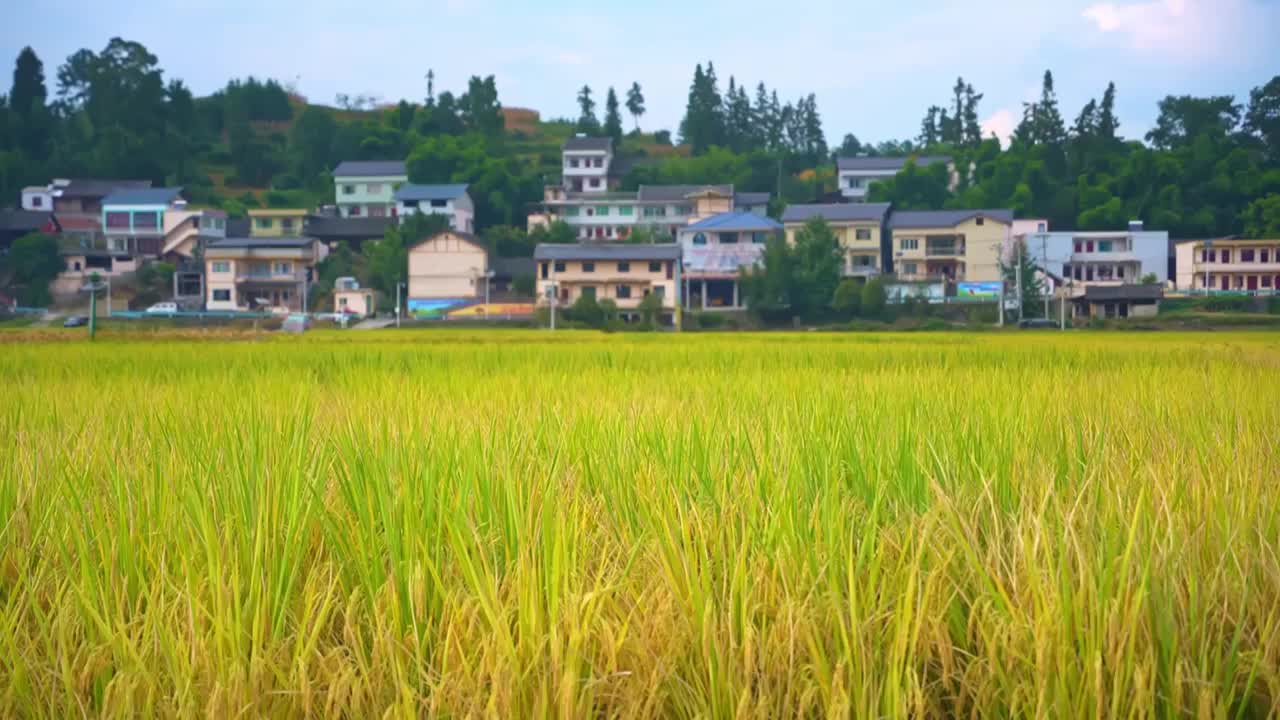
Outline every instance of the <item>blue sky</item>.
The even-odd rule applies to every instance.
[[[731,74],[753,87],[762,80],[787,100],[816,92],[827,133],[833,143],[850,131],[864,141],[915,136],[927,105],[945,103],[958,74],[985,95],[980,112],[987,128],[1003,135],[1016,123],[1023,102],[1036,97],[1044,68],[1053,69],[1064,114],[1069,121],[1089,98],[1100,96],[1108,80],[1117,82],[1122,131],[1132,138],[1144,134],[1156,116],[1156,102],[1166,94],[1235,94],[1239,99],[1280,71],[1280,0],[1025,0],[1021,2],[916,0],[906,2],[809,0],[803,3],[712,0],[628,2],[601,0],[545,0],[536,3],[489,0],[380,0],[366,4],[325,0],[300,3],[271,0],[136,0],[126,3],[20,3],[6,10],[8,20],[0,30],[0,57],[7,66],[23,45],[32,45],[44,61],[51,86],[59,63],[78,48],[101,49],[113,34],[142,42],[159,57],[167,77],[181,77],[198,94],[208,94],[233,76],[274,77],[295,86],[313,101],[331,103],[337,93],[374,95],[388,101],[425,96],[425,71],[435,69],[437,89],[463,89],[470,74],[495,74],[503,104],[537,109],[546,117],[576,115],[575,92],[584,83],[593,86],[601,103],[608,85],[622,89],[639,80],[649,103],[644,128],[675,128],[681,117],[694,64],[712,60],[724,85]]]

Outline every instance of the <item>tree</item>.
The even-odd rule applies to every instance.
[[[819,216],[811,219],[795,234],[794,253],[794,287],[792,293],[793,306],[800,316],[809,319],[816,319],[822,316],[830,304],[836,288],[840,282],[844,264],[843,254],[838,239],[824,218]]]
[[[656,293],[651,292],[643,298],[637,307],[640,317],[640,329],[645,330],[652,330],[656,328],[658,320],[663,310],[662,303],[662,297]]]
[[[1244,212],[1244,225],[1245,233],[1248,237],[1261,239],[1280,237],[1280,192],[1253,201]]]
[[[1029,253],[1024,240],[1019,239],[1014,242],[1014,252],[1007,262],[1002,259],[1001,266],[1006,288],[1016,288],[1019,275],[1021,276],[1021,317],[1034,317],[1043,310],[1043,297],[1045,293],[1045,286],[1039,274],[1039,269]]]
[[[705,154],[712,146],[724,145],[724,128],[723,103],[718,88],[713,64],[709,64],[705,74],[701,64],[697,64],[690,88],[685,116],[680,125],[680,134],[683,142],[691,146],[694,155]]]
[[[596,103],[592,98],[592,89],[588,86],[584,85],[579,91],[577,98],[580,109],[580,115],[577,121],[576,132],[590,135],[597,135],[601,132],[600,124],[595,114]]]
[[[850,278],[840,282],[836,289],[831,302],[832,309],[845,318],[852,318],[858,316],[861,305],[861,297],[863,289],[863,283]]]
[[[1280,165],[1280,75],[1276,75],[1265,86],[1254,88],[1250,94],[1250,102],[1245,115],[1244,128],[1259,140],[1265,149],[1270,163],[1274,165]]]
[[[603,326],[605,321],[605,314],[600,305],[592,295],[582,294],[574,302],[566,314],[569,319],[586,325],[593,328],[599,328]]]
[[[21,304],[31,307],[44,307],[50,304],[51,299],[48,286],[64,268],[64,263],[60,255],[57,239],[52,236],[36,233],[31,233],[15,240],[10,249],[6,264],[12,274],[14,284],[21,288],[17,298]]]
[[[628,91],[626,105],[629,113],[633,118],[635,126],[636,132],[639,133],[639,119],[646,113],[645,100],[641,86],[638,82],[634,82]]]
[[[1160,113],[1155,126],[1146,137],[1156,148],[1170,150],[1189,146],[1197,137],[1206,136],[1213,141],[1222,141],[1233,132],[1240,123],[1241,109],[1232,96],[1217,96],[1202,98],[1187,96],[1168,96],[1159,102]]]
[[[618,99],[613,87],[609,87],[606,102],[606,110],[605,121],[603,127],[603,131],[605,135],[613,139],[615,146],[621,145],[623,132]]]
[[[315,106],[308,106],[299,116],[292,129],[290,139],[291,154],[296,160],[295,172],[306,182],[328,171],[331,167],[331,151],[337,131],[337,124],[330,112]]]
[[[945,116],[945,111],[940,107],[935,105],[929,107],[924,118],[921,123],[921,129],[917,139],[922,147],[927,148],[934,146],[942,141],[942,135],[940,127],[940,118]]]
[[[1115,104],[1116,90],[1114,82],[1110,82],[1105,91],[1098,112],[1096,127],[1096,134],[1099,139],[1108,144],[1118,139],[1119,122],[1115,114]]]
[[[882,319],[887,305],[887,292],[882,281],[878,276],[868,281],[862,288],[860,302],[862,316],[871,319]]]
[[[458,101],[459,118],[467,129],[490,138],[501,138],[505,129],[505,122],[498,96],[495,79],[492,74],[482,79],[478,76],[472,76],[469,81],[467,90]]]
[[[855,157],[863,154],[864,148],[862,144],[854,134],[849,133],[844,136],[841,144],[835,153],[840,157]]]
[[[563,220],[556,220],[548,225],[536,227],[529,232],[529,243],[535,247],[539,244],[575,244],[578,239],[576,230]]]
[[[16,148],[22,152],[30,164],[42,161],[49,153],[53,127],[53,119],[46,105],[47,93],[42,63],[31,47],[25,47],[18,56],[13,75],[13,82],[7,103],[12,112]]]

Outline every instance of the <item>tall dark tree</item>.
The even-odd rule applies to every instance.
[[[1168,96],[1159,102],[1160,113],[1155,126],[1147,135],[1147,140],[1159,149],[1176,149],[1187,145],[1200,136],[1206,136],[1215,141],[1223,140],[1239,126],[1241,118],[1241,108],[1232,96],[1217,96],[1202,98],[1187,96]]]
[[[1106,89],[1099,107],[1096,130],[1098,138],[1104,142],[1109,142],[1119,139],[1119,122],[1115,112],[1115,106],[1116,90],[1114,82],[1110,82]]]
[[[604,134],[613,139],[615,146],[621,144],[623,133],[619,102],[614,88],[610,87],[607,94],[605,119],[603,127]]]
[[[689,94],[685,116],[680,127],[682,141],[689,144],[696,155],[703,154],[713,146],[724,144],[724,128],[723,103],[718,89],[714,66],[709,64],[705,73],[700,63],[696,68]]]
[[[636,132],[639,132],[639,119],[646,113],[645,98],[641,87],[638,82],[634,82],[628,91],[626,105],[629,113],[633,118]]]
[[[9,107],[20,117],[26,117],[37,107],[42,109],[46,103],[47,95],[43,64],[32,48],[28,46],[20,52],[15,64],[12,87],[9,96]]]
[[[975,92],[973,85],[966,83],[964,91],[964,101],[961,109],[962,139],[962,144],[973,149],[982,143],[982,131],[978,111],[978,105],[985,95]]]
[[[1265,148],[1271,163],[1280,166],[1280,74],[1261,87],[1254,88],[1250,94],[1250,102],[1245,115],[1244,128],[1259,140]]]
[[[458,101],[459,116],[465,126],[469,130],[491,138],[499,138],[505,130],[505,123],[494,76],[490,75],[482,79],[478,76],[472,76],[469,81],[468,90]]]
[[[929,107],[924,118],[921,123],[921,128],[920,133],[917,139],[922,146],[927,148],[936,145],[942,141],[941,129],[939,125],[940,116],[946,113],[941,107],[935,105]]]
[[[592,89],[585,84],[579,91],[577,96],[580,112],[576,125],[576,132],[591,135],[598,135],[601,130],[600,124],[595,112],[596,104],[592,97]]]

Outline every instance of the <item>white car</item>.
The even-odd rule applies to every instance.
[[[148,315],[166,316],[171,316],[177,313],[179,309],[176,303],[170,302],[155,303],[144,312]]]

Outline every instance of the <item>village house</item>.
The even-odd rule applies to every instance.
[[[953,192],[959,180],[952,158],[948,156],[914,156],[912,157],[842,157],[837,159],[838,184],[840,193],[850,202],[861,202],[867,199],[870,186],[874,183],[893,178],[906,167],[909,160],[914,160],[917,167],[924,168],[937,164],[945,164],[950,178],[949,187]]]
[[[1183,291],[1249,292],[1256,293],[1280,293],[1280,239],[1255,239],[1221,238],[1223,239],[1182,241],[1176,245],[1176,288]]]
[[[792,205],[785,210],[782,217],[788,242],[794,244],[798,232],[814,217],[822,217],[836,236],[844,256],[843,276],[865,280],[890,270],[892,263],[887,225],[890,208],[889,203],[843,203],[839,204]]]
[[[209,244],[203,251],[207,283],[206,310],[217,311],[289,313],[303,311],[312,269],[326,255],[323,244],[312,238],[229,238]]]
[[[553,297],[558,307],[569,307],[581,297],[613,301],[625,316],[634,316],[639,305],[648,296],[656,294],[661,300],[663,322],[672,323],[679,306],[679,289],[682,283],[681,272],[682,250],[678,244],[600,244],[567,245],[538,244],[534,257],[537,267],[537,304],[547,306]]]
[[[247,213],[250,221],[249,236],[266,238],[275,237],[300,237],[306,233],[308,213],[305,209],[251,209]]]
[[[680,229],[677,235],[682,252],[684,307],[714,310],[737,310],[746,308],[739,281],[741,270],[754,266],[760,260],[767,238],[782,233],[783,225],[768,217],[743,211],[714,214]]]
[[[889,222],[891,232],[892,268],[899,280],[910,282],[997,282],[1002,280],[1000,253],[1008,241],[1014,216],[1010,209],[992,210],[901,211],[892,213]]]
[[[436,185],[426,185],[404,184],[394,194],[398,216],[403,220],[414,214],[445,215],[448,219],[450,229],[473,234],[475,209],[466,184]]]
[[[341,217],[387,217],[396,215],[395,192],[409,181],[404,161],[347,161],[341,163],[333,171],[335,190],[335,202]]]

